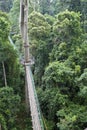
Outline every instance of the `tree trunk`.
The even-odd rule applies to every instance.
[[[3,71],[4,81],[5,82],[5,86],[7,86],[7,83],[6,74],[4,62],[2,62]]]
[[[0,125],[0,130],[1,130],[1,123]]]

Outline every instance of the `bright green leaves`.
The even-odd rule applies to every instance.
[[[58,41],[68,42],[70,44],[74,43],[75,44],[74,38],[75,39],[76,37],[76,39],[80,37],[82,30],[81,31],[80,18],[80,14],[78,13],[76,13],[72,11],[73,12],[66,11],[61,13],[60,14],[59,12],[58,17],[55,23],[54,22],[53,30],[54,32],[57,36]]]
[[[30,14],[29,19],[29,28],[28,26],[29,36],[30,50],[32,54],[35,58],[35,64],[33,70],[36,83],[37,86],[42,86],[43,90],[42,89],[38,90],[38,93],[41,106],[43,112],[46,119],[51,121],[54,122],[54,127],[51,129],[70,130],[81,130],[85,128],[87,123],[86,109],[87,101],[87,88],[86,71],[83,70],[87,67],[87,46],[86,39],[83,37],[80,19],[80,13],[76,13],[72,11],[70,13],[67,9],[65,12],[62,12],[55,16],[55,18],[44,13],[46,13],[53,14],[64,10],[69,7],[69,5],[71,1],[69,0],[54,0],[50,2],[51,1],[44,1],[41,0],[39,4],[40,9],[41,12],[43,12],[44,16],[41,14],[35,11]],[[19,11],[18,13],[19,7],[19,1],[15,0],[14,4],[14,8],[11,11],[11,17],[13,25],[14,25],[13,29],[18,33],[18,29],[17,28],[15,29],[16,26],[18,26],[18,22],[16,23],[18,17]],[[13,73],[15,77],[17,77],[17,74],[13,72],[17,68],[16,63],[15,65],[15,69],[13,69],[9,66],[10,73],[12,72]],[[32,4],[32,7],[37,10],[39,10],[35,8],[38,6]],[[16,79],[18,78],[14,78],[13,79],[13,84],[15,84]],[[15,15],[17,19],[13,19],[13,15]],[[47,8],[49,3],[51,8]],[[15,88],[16,92],[20,88]],[[35,2],[34,4],[38,4],[38,3]],[[42,6],[42,2],[43,4],[43,9]],[[47,6],[46,4],[48,2]],[[16,81],[19,82],[19,80]],[[6,112],[9,113],[9,111]]]
[[[9,116],[11,116],[8,114],[10,114],[14,115],[18,110],[18,108],[14,108],[19,106],[20,98],[18,95],[15,95],[13,89],[9,87],[2,87],[4,88],[0,88],[0,100],[1,98],[0,103],[0,107],[1,113],[3,110],[3,114],[4,113]]]
[[[17,58],[17,51],[15,50],[14,49],[12,45],[11,46],[9,42],[3,43],[3,41],[0,47],[0,62],[3,61],[9,60],[9,59],[14,62],[15,58]],[[10,58],[14,57],[13,58],[13,59]]]
[[[10,29],[10,23],[8,19],[7,14],[0,11],[0,60],[1,62],[3,58],[4,61],[4,56],[8,56],[7,57],[9,56],[6,54],[3,55],[3,51],[5,51],[4,49],[5,49],[6,44],[8,44],[8,37]],[[7,52],[5,52],[5,53],[6,53]],[[6,59],[6,58],[5,57],[5,59]]]
[[[46,118],[53,121],[57,124],[57,128],[55,125],[56,130],[58,128],[61,130],[68,130],[72,129],[73,130],[78,129],[78,130],[82,129],[86,122],[85,118],[82,114],[83,111],[85,116],[86,112],[84,112],[86,109],[85,103],[87,103],[86,92],[86,85],[81,81],[84,80],[86,84],[86,82],[85,78],[81,74],[84,68],[87,68],[86,61],[86,55],[87,51],[86,46],[86,41],[84,41],[82,34],[82,30],[80,20],[80,16],[82,16],[78,13],[66,11],[61,13],[54,19],[46,15],[46,19],[41,15],[40,14],[35,12],[30,15],[29,19],[30,41],[32,50],[34,47],[34,53],[36,60],[35,69],[34,73],[36,84],[42,86],[43,90],[38,90],[39,99],[41,104],[41,107],[45,117]],[[82,104],[83,102],[84,106],[82,107],[81,103]],[[79,110],[80,106],[81,104],[81,110],[80,108]],[[70,106],[67,104],[70,103]],[[51,27],[51,31],[50,29],[49,27]],[[83,79],[81,80],[81,76]],[[36,15],[37,17],[34,16]],[[50,61],[49,59],[50,56]]]
[[[39,93],[41,105],[43,111],[46,118],[50,119],[56,123],[57,123],[57,128],[55,129],[66,130],[80,130],[85,128],[85,124],[87,123],[87,119],[86,121],[87,115],[86,111],[87,97],[87,85],[86,76],[86,72],[85,70],[83,74],[83,69],[87,68],[87,54],[86,56],[87,50],[86,39],[83,37],[80,19],[81,14],[73,12],[65,11],[66,12],[59,13],[52,27],[52,33],[50,33],[52,37],[51,41],[53,46],[51,52],[47,52],[50,58],[50,62],[48,59],[48,64],[39,71],[37,72],[42,72],[43,69],[44,74],[42,73],[42,83],[40,78],[40,80],[43,90],[40,95],[40,93]],[[39,51],[40,59],[38,57],[38,63],[42,60],[41,57],[43,57],[44,59],[42,51]],[[82,113],[86,114],[86,118],[82,115]],[[56,112],[58,117],[57,119],[56,114]],[[38,66],[39,70],[41,69]],[[35,67],[35,71],[37,71],[36,69]],[[43,61],[42,64],[43,66]]]
[[[73,70],[65,65],[63,64],[65,63],[61,63],[57,61],[58,62],[54,62],[50,63],[48,67],[46,68],[43,79],[43,84],[44,82],[43,86],[47,88],[56,88],[54,87],[60,88],[61,92],[69,94],[67,93],[69,92],[70,94],[72,89],[72,93],[73,92],[75,88],[73,87],[75,87],[74,76],[75,74]]]
[[[50,61],[56,60],[57,62],[57,60],[60,61],[65,61],[67,58],[69,54],[68,48],[69,49],[67,44],[64,42],[63,42],[58,45],[60,46],[54,45],[54,46],[50,54]]]
[[[41,43],[44,44],[47,39],[48,38],[50,34],[51,28],[50,24],[48,24],[48,23],[45,19],[45,17],[41,14],[36,12],[32,12],[29,17],[29,34],[30,40],[29,38],[30,42],[32,51],[34,48],[34,52],[36,52],[37,48],[37,46],[38,48]]]
[[[85,125],[87,122],[87,112],[86,111],[87,107],[85,107],[81,105],[75,104],[71,104],[73,103],[67,102],[70,104],[66,104],[68,105],[57,112],[58,119],[60,120],[59,123],[57,123],[58,128],[61,130],[82,130]]]
[[[45,67],[47,64],[49,60],[48,57],[50,49],[51,51],[52,46],[50,46],[50,41],[49,43],[51,30],[51,25],[48,23],[43,15],[37,12],[32,12],[29,17],[29,35],[30,39],[29,37],[30,43],[30,50],[32,54],[35,58],[36,63],[35,64],[35,79],[36,83],[41,84],[41,78],[44,72]]]
[[[4,130],[7,130],[6,127],[7,126],[9,130],[13,130],[11,129],[15,127],[17,113],[19,110],[20,101],[21,101],[20,97],[17,95],[15,95],[13,89],[9,87],[3,87],[5,88],[0,88],[0,112],[3,116],[3,117],[1,120],[0,118],[2,127]]]
[[[46,22],[45,17],[41,14],[36,12],[32,12],[29,17],[29,33],[31,38],[34,37],[32,38],[36,38],[40,40],[41,39],[49,36],[50,28],[51,28],[49,24]]]
[[[82,52],[84,53],[83,48],[83,44],[82,46],[83,41],[82,32],[80,21],[80,14],[78,13],[66,11],[65,12],[59,13],[58,16],[57,21],[54,23],[53,30],[56,35],[55,34],[56,39],[56,43],[53,48],[51,54],[50,52],[50,57],[51,61],[56,60],[62,61],[63,62],[68,60],[69,62],[67,63],[71,64],[69,63],[71,60],[72,64],[74,61],[76,65],[82,65],[79,63],[83,60],[80,61],[79,59],[84,56],[83,55]]]
[[[10,29],[10,23],[6,14],[1,12],[0,10],[0,45],[2,41],[6,41],[7,40]]]

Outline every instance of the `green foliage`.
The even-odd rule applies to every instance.
[[[18,93],[21,91],[20,86],[21,84],[22,86],[23,80],[21,83],[20,81],[21,69],[20,71],[21,66],[19,64],[18,55],[17,50],[15,50],[13,46],[9,43],[8,38],[10,27],[10,23],[8,19],[8,15],[7,17],[6,13],[0,12],[0,28],[1,26],[0,31],[0,35],[1,33],[0,38],[0,67],[1,69],[0,74],[1,72],[0,77],[1,77],[0,82],[1,86],[4,86],[3,79],[3,73],[2,66],[2,62],[4,62],[5,66],[6,73],[7,77],[7,82],[9,86],[13,86],[15,88],[15,92],[17,92],[17,90],[19,90]]]
[[[22,111],[21,112],[22,103],[20,103],[22,98],[23,103],[25,99],[24,98],[25,94],[23,93],[25,92],[24,87],[24,68],[20,65],[19,61],[18,54],[17,50],[9,43],[8,39],[10,28],[10,23],[8,19],[8,16],[4,13],[0,12],[0,30],[1,28],[0,37],[0,124],[2,125],[2,129],[5,130],[21,130],[28,129],[26,128],[32,129],[31,126],[30,119],[28,120],[26,116],[24,116],[27,115],[25,112],[25,111],[24,107]],[[16,32],[17,34],[18,32],[18,23],[16,23],[19,18],[18,17],[19,11],[16,9],[19,9],[19,3],[18,1],[14,1],[16,5],[13,6],[15,6],[13,10],[11,10],[10,18],[13,28],[12,26],[13,31],[12,33]],[[2,62],[4,62],[6,74],[7,83],[10,87],[4,88],[1,87],[4,86],[4,80],[3,71]],[[18,34],[14,36],[13,39],[17,45],[21,42],[21,38],[20,38],[19,34]],[[13,16],[15,17],[13,20]],[[24,113],[24,115],[22,114],[20,113]],[[20,50],[21,48],[17,49]],[[21,100],[20,98],[21,95]],[[16,21],[15,19],[16,17]],[[21,118],[20,116],[21,115]],[[22,116],[23,115],[23,118]]]
[[[55,125],[53,121],[50,121],[44,118],[43,117],[43,121],[45,129],[49,130],[53,130]]]
[[[22,86],[24,83],[24,82],[20,80],[23,78],[22,72],[24,71],[21,72],[21,67],[19,63],[18,56],[17,52],[11,44],[9,43],[8,38],[10,27],[10,23],[6,14],[7,13],[4,13],[0,12],[0,35],[1,33],[0,38],[0,116],[0,124],[2,125],[2,129],[5,130],[9,129],[10,130],[17,130],[16,127],[16,123],[17,115],[19,111],[20,100],[20,96],[18,95],[13,94],[15,93],[19,94],[23,97],[21,92],[23,91]],[[7,88],[2,88],[3,85],[4,87],[4,80],[3,69],[2,62],[4,62],[6,75],[7,83],[10,86],[12,86],[12,88],[6,87]],[[12,89],[13,87],[14,89],[14,90]]]
[[[6,14],[7,13],[4,13],[0,11],[0,45],[3,40],[5,42],[7,40],[10,28],[10,23],[8,18]]]
[[[58,45],[54,45],[54,46],[51,53],[50,54],[50,60],[52,61],[56,60],[57,62],[57,60],[62,61],[66,60],[68,58],[69,52],[68,50],[67,52],[68,47],[67,49],[67,44],[65,42],[61,42],[63,43],[60,43],[59,47]]]
[[[31,38],[34,37],[34,38],[38,38],[40,41],[41,38],[45,38],[45,37],[49,36],[50,29],[50,25],[46,22],[45,17],[41,14],[36,12],[32,12],[29,17],[29,34]]]
[[[84,33],[86,30],[86,14],[87,10],[86,5],[86,1],[74,0],[58,0],[48,1],[44,0],[44,1],[40,0],[38,1],[30,0],[29,12],[32,12],[29,17],[29,36],[30,50],[32,54],[35,58],[35,64],[33,68],[35,80],[37,86],[42,86],[44,89],[38,89],[38,93],[41,106],[43,113],[47,123],[48,129],[73,130],[81,130],[86,128],[87,120],[86,106],[87,104],[87,76],[86,72],[87,64],[87,40],[86,35],[84,36],[81,26],[84,28]],[[0,17],[3,22],[2,27],[6,26],[5,27],[6,31],[4,33],[3,28],[0,27],[2,36],[0,34],[0,43],[3,42],[0,47],[0,60],[5,62],[6,71],[8,84],[14,88],[15,93],[21,93],[21,87],[23,75],[21,75],[21,71],[23,71],[19,64],[17,56],[17,52],[9,45],[7,38],[9,32],[9,28],[8,21],[5,25],[5,22],[9,20],[4,20]],[[22,44],[21,39],[19,35],[18,23],[19,11],[19,1],[14,0],[14,4],[12,10],[11,8],[10,17],[12,25],[12,33],[16,34],[12,37],[18,48],[22,51]],[[20,123],[21,127],[17,127],[17,129],[31,129],[29,125],[25,126],[24,124],[29,124],[27,119],[23,121],[27,123]],[[1,113],[3,120],[3,129],[5,125],[6,127],[6,122],[7,118]],[[2,80],[2,68],[0,71],[0,80],[4,81]],[[12,129],[16,129],[16,128],[13,122],[13,126],[8,126]],[[79,10],[82,14],[82,17],[80,13],[75,13],[74,11],[78,12]],[[71,12],[65,9],[73,10]],[[10,113],[8,110],[6,114]],[[23,122],[20,117],[19,120]],[[21,42],[21,48],[19,45]],[[2,66],[0,63],[0,69]],[[42,13],[40,15],[39,11]],[[53,17],[56,13],[57,15]],[[7,35],[2,35],[5,33]],[[4,38],[6,40],[4,43]],[[20,74],[22,78],[20,79]],[[52,122],[52,125],[49,123]],[[14,20],[13,18],[14,15]]]
[[[50,60],[52,61],[56,60],[68,63],[69,66],[75,69],[75,65],[80,65],[80,66],[85,63],[81,63],[86,60],[82,60],[85,59],[85,56],[82,56],[85,54],[81,54],[85,52],[86,54],[86,49],[83,47],[86,46],[85,41],[83,46],[82,42],[83,44],[83,40],[82,31],[80,20],[80,14],[78,13],[66,11],[61,13],[58,16],[57,23],[56,21],[53,27],[54,33],[56,34],[55,37],[55,43],[51,53],[50,54]],[[74,64],[74,68],[73,66]]]
[[[58,110],[65,105],[68,100],[67,99],[67,95],[63,95],[61,94],[59,89],[57,88],[52,88],[48,89],[48,88],[43,91],[42,89],[38,89],[37,93],[38,91],[38,94],[41,107],[42,112],[43,110],[43,115],[48,119],[52,121],[52,120],[57,122],[56,118],[56,114],[57,110]]]
[[[80,99],[79,102],[85,105],[86,103],[87,105],[87,68],[85,68],[84,71],[79,78],[78,81],[80,91],[78,93],[78,98]]]
[[[86,52],[87,54],[86,39],[83,37],[80,19],[81,14],[73,12],[65,11],[66,12],[59,13],[53,25],[53,36],[52,42],[53,46],[53,48],[50,54],[49,53],[50,58],[50,62],[45,69],[44,74],[43,76],[42,74],[42,84],[43,90],[40,90],[39,94],[39,98],[41,105],[41,107],[45,117],[49,120],[53,120],[55,127],[52,129],[68,130],[72,129],[73,130],[81,130],[85,128],[86,127],[87,117],[86,109],[87,99],[87,93],[86,89],[87,85],[86,78],[86,69],[83,74],[83,69],[87,68],[87,63]],[[85,117],[81,114],[84,113]],[[56,114],[56,112],[58,117],[57,119]],[[41,58],[42,56],[40,52]],[[57,124],[57,128],[56,126],[55,124]],[[53,99],[56,98],[57,100]],[[58,93],[58,98],[57,96]]]
[[[7,130],[6,122],[2,114],[0,114],[0,124],[2,128],[2,129]]]
[[[66,61],[67,64],[69,65],[73,68],[75,68],[76,65],[79,65],[80,67],[80,69],[81,71],[85,70],[83,69],[87,67],[86,64],[86,57],[87,51],[86,46],[87,46],[86,42],[83,42],[83,43],[77,46],[76,47],[69,56],[67,60]],[[79,70],[79,72],[80,72],[80,71]]]
[[[51,25],[48,23],[43,15],[37,12],[32,12],[29,17],[29,28],[30,44],[30,50],[32,54],[35,58],[35,71],[34,69],[35,79],[36,83],[41,84],[41,76],[43,75],[45,66],[46,66],[49,60],[48,57],[48,55],[52,47],[52,46],[50,42],[49,43],[50,39]],[[37,76],[38,74],[38,78]],[[45,58],[46,57],[48,58]]]
[[[54,32],[57,36],[58,42],[63,41],[64,42],[68,42],[69,44],[74,43],[74,45],[76,41],[74,40],[78,39],[79,41],[79,38],[82,32],[80,22],[80,14],[78,13],[72,12],[74,11],[70,12],[66,10],[65,12],[59,13],[56,21],[54,24],[53,29]]]
[[[35,12],[31,13],[29,17],[29,35],[30,39],[31,51],[35,59],[34,78],[35,76],[36,85],[38,86],[42,85],[43,89],[38,89],[38,94],[40,102],[41,108],[43,112],[44,117],[48,120],[52,121],[53,123],[52,129],[59,129],[63,130],[70,129],[74,130],[75,129],[84,129],[85,127],[86,121],[81,112],[82,111],[83,111],[85,115],[87,113],[84,112],[86,108],[85,104],[87,103],[86,88],[86,81],[82,73],[85,67],[86,69],[87,67],[86,56],[85,54],[87,53],[86,40],[82,35],[82,31],[80,19],[81,14],[66,10],[65,12],[62,12],[58,14],[55,18],[46,14],[44,16],[39,13]],[[77,115],[74,114],[78,111],[78,120],[76,119]],[[57,114],[57,110],[60,115],[57,117],[56,112]],[[83,82],[82,82],[81,77],[82,77],[85,81]],[[69,108],[68,102],[72,102],[71,103]],[[81,107],[81,111],[77,110]],[[58,127],[56,127],[56,124],[58,124]],[[64,117],[61,115],[64,114]],[[84,123],[81,121],[84,120]],[[50,56],[50,60],[49,62],[49,58]],[[73,112],[72,110],[71,108],[73,108]],[[75,106],[76,110],[74,108]],[[83,103],[83,108],[82,106]]]
[[[19,31],[19,20],[20,6],[20,1],[18,0],[14,0],[13,5],[13,6],[10,11],[9,16],[9,18],[11,22],[12,26],[12,30],[11,30],[13,34],[17,34]],[[14,19],[13,17],[14,15]]]
[[[84,36],[82,34],[83,32],[81,26],[80,18],[81,14],[66,10],[65,12],[62,12],[58,14],[55,18],[46,14],[44,16],[38,13],[34,12],[30,15],[29,20],[29,28],[30,32],[29,32],[31,48],[35,57],[35,65],[34,74],[37,87],[41,85],[43,89],[39,89],[38,92],[39,99],[42,111],[45,118],[53,122],[53,126],[52,129],[59,129],[64,130],[68,129],[77,130],[84,129],[86,126],[86,118],[82,114],[82,112],[87,115],[86,111],[85,113],[87,101],[86,90],[86,78],[84,78],[86,74],[87,73],[82,71],[87,67],[86,52],[87,54],[86,40]],[[49,27],[51,28],[47,28],[47,26]],[[40,28],[44,27],[44,29]],[[49,62],[49,58],[50,56],[50,60]],[[47,25],[49,24],[50,26]],[[58,119],[57,117],[58,114]],[[57,128],[56,126],[57,123]]]
[[[20,90],[20,84],[24,83],[22,82],[24,81],[20,82],[21,68],[20,70],[21,66],[19,64],[17,51],[15,50],[14,49],[12,45],[11,46],[9,42],[4,43],[6,44],[1,44],[0,51],[1,49],[0,54],[0,60],[1,70],[2,70],[2,63],[4,61],[5,62],[5,66],[7,78],[7,82],[9,86],[13,86],[15,89],[15,91]],[[3,77],[3,71],[2,71],[1,72],[1,77]],[[4,85],[3,81],[1,79],[0,82],[2,82],[2,85]]]
[[[72,87],[74,83],[73,81],[74,79],[74,73],[71,68],[68,67],[64,65],[64,64],[57,61],[55,62],[50,63],[48,67],[46,69],[44,74],[43,81],[45,84],[43,84],[47,87],[61,87],[62,90],[64,86],[65,88],[66,89],[70,89],[65,87]]]
[[[55,20],[55,17],[54,17],[50,15],[46,14],[44,15],[46,20],[48,23],[49,24],[52,26]]]
[[[15,95],[13,89],[8,87],[2,87],[4,88],[0,88],[0,112],[3,116],[6,122],[4,123],[4,127],[6,123],[6,127],[7,126],[9,130],[13,130],[11,129],[14,128],[14,126],[16,122],[15,123],[17,114],[18,110],[19,112],[20,99],[19,95]],[[3,121],[1,125],[3,126]]]
[[[21,52],[20,57],[21,59],[24,51],[23,48],[23,44],[22,39],[20,33],[19,25],[20,23],[19,24],[20,19],[19,15],[20,17],[20,1],[18,0],[14,0],[13,3],[13,5],[9,13],[9,18],[11,22],[11,29],[10,34],[13,41],[16,46],[16,50],[17,49],[20,54]],[[14,19],[13,17],[14,15]]]
[[[83,106],[76,104],[70,103],[69,102],[68,107],[65,107],[57,112],[58,120],[59,118],[59,123],[57,123],[58,128],[61,130],[67,130],[65,129],[70,130],[81,130],[87,126],[85,126],[87,122],[87,114],[86,110],[87,108]]]

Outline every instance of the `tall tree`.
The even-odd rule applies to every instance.
[[[32,12],[29,17],[29,32],[31,48],[31,52],[35,58],[35,75],[36,79],[35,77],[37,83],[40,84],[41,82],[41,75],[43,75],[44,71],[44,69],[49,60],[48,57],[48,52],[49,52],[51,48],[51,44],[50,37],[51,27],[49,23],[48,23],[43,15],[37,12]],[[38,74],[38,78],[37,76]],[[48,58],[45,58],[46,57]]]

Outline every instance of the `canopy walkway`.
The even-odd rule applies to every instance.
[[[30,107],[32,122],[32,126],[33,130],[45,130],[45,129],[42,118],[41,114],[40,107],[38,99],[37,94],[35,87],[35,86],[32,73],[30,65],[31,67],[32,63],[32,59],[30,63],[26,63],[24,64],[25,66],[25,71],[26,81],[26,85],[25,90],[26,88],[27,98],[26,96],[29,105]],[[10,43],[14,48],[15,50],[16,48],[16,47],[12,40],[10,36],[8,38],[10,42]]]
[[[40,112],[39,104],[36,92],[34,83],[32,73],[30,67],[31,66],[26,65],[25,67],[26,71],[26,75],[27,87],[28,97],[30,105],[31,116],[32,118],[33,130],[44,130],[44,126],[42,120]]]
[[[26,79],[25,84],[26,82],[25,86],[26,94],[25,93],[26,97],[26,105],[28,105],[29,103],[31,114],[32,122],[32,126],[33,130],[45,130],[44,127],[41,115],[40,110],[39,104],[36,91],[35,88],[34,82],[32,74],[31,69],[30,67],[33,62],[33,59],[32,61],[30,55],[29,50],[28,31],[28,7],[29,7],[28,5],[29,1],[27,0],[20,0],[20,30],[22,38],[24,45],[24,55],[25,59],[24,57],[25,74],[25,81]],[[9,40],[10,42],[14,47],[15,48],[14,44],[11,38],[9,36]]]

